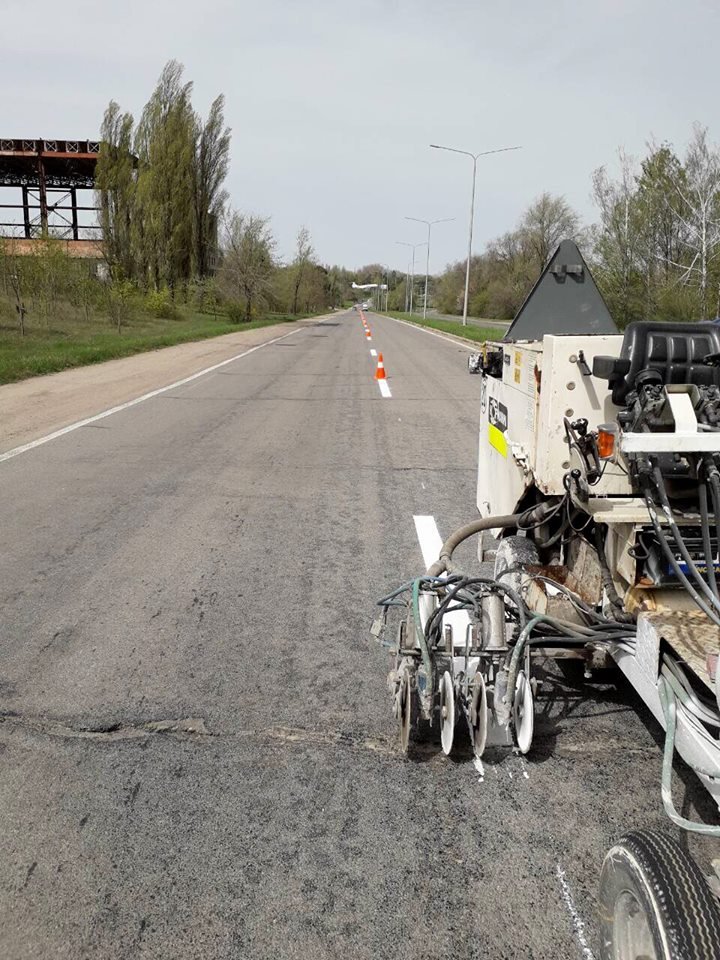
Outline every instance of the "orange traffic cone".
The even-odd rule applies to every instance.
[[[384,366],[383,357],[381,352],[378,357],[377,370],[376,368],[375,379],[378,380],[382,380],[386,379],[386,374]]]
[[[371,332],[369,328],[366,328],[366,338],[367,340],[371,340],[372,339],[371,334]]]

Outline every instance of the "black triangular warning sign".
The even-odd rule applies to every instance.
[[[618,330],[587,266],[576,244],[570,240],[562,240],[521,307],[504,337],[503,341],[540,340],[545,335],[617,334]]]

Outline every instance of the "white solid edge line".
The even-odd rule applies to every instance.
[[[373,357],[377,357],[377,352],[375,349],[371,349],[370,351],[370,355]]]
[[[402,319],[382,314],[384,318],[403,324],[414,330],[435,336],[446,341],[465,348],[472,352],[476,352],[476,348],[471,345],[464,342],[460,339],[445,335],[434,330],[411,323]]]
[[[385,398],[391,398],[392,396],[389,385],[385,379],[377,381],[380,391],[381,395]]]
[[[247,356],[264,347],[285,339],[299,332],[307,327],[299,327],[288,333],[257,345],[243,352],[163,387],[156,389],[131,400],[69,425],[40,438],[0,454],[0,463],[26,452],[80,428],[132,407],[140,403],[195,380],[224,366]],[[318,323],[325,322],[319,319]]]

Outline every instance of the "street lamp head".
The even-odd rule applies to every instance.
[[[498,153],[512,151],[522,149],[522,146],[515,146],[504,148],[496,149],[475,153],[447,146],[434,144],[430,144],[431,148],[439,149],[464,155],[471,157],[475,161],[480,157]]]
[[[396,244],[412,247],[414,251],[418,247],[426,245],[426,241],[419,243],[414,243],[403,241],[395,241]]]

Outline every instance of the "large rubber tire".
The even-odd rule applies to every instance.
[[[604,960],[708,960],[720,957],[720,908],[705,878],[696,863],[673,839],[661,832],[640,830],[627,833],[608,853],[604,862],[600,881],[601,933],[600,957]]]

